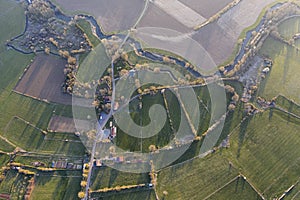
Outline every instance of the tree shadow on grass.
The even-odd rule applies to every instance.
[[[222,132],[218,141],[217,144],[220,144],[223,140],[227,138],[227,137],[230,133],[232,131],[232,127],[234,116],[236,112],[237,111],[233,111],[231,112],[227,115],[227,116],[225,120],[224,126],[222,130]]]
[[[293,113],[294,106],[295,104],[290,101],[289,102],[288,112],[291,113]],[[291,119],[291,115],[289,113],[288,115],[287,125],[289,123]]]
[[[241,123],[240,127],[239,136],[238,143],[237,158],[239,158],[240,157],[241,149],[243,145],[246,133],[248,126],[253,118],[253,115],[249,116],[246,116],[246,119]]]
[[[110,176],[109,180],[108,187],[113,187],[113,185],[115,182],[119,174],[119,171],[111,168],[110,170],[111,170]]]
[[[273,116],[273,108],[270,108],[269,111],[269,121],[271,121]]]
[[[200,151],[201,146],[203,142],[203,138],[199,141],[193,141],[191,145],[189,147],[180,158],[179,158],[174,162],[170,165],[173,165],[178,164],[195,157],[196,156],[198,156]]]

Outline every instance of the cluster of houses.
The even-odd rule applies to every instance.
[[[265,75],[269,73],[271,69],[273,64],[272,60],[268,59],[264,59],[263,70],[262,68],[262,73]]]
[[[66,160],[59,160],[57,161],[52,161],[51,167],[53,168],[60,169],[70,169],[81,170],[82,168],[82,164],[80,163],[81,164],[77,163],[77,164],[69,162]]]
[[[101,139],[105,140],[108,139],[112,141],[117,135],[117,127],[113,125],[113,123],[111,120],[109,128],[104,129],[103,132],[104,137]]]
[[[300,33],[296,33],[293,37],[294,40],[296,40],[300,38]]]
[[[272,101],[267,101],[263,98],[259,97],[257,99],[257,103],[261,108],[266,109],[271,107],[275,107],[276,105],[275,99],[270,100]]]
[[[123,163],[125,161],[124,156],[110,157],[107,156],[107,157],[100,159],[95,159],[94,162],[94,166],[99,167],[106,165],[104,163],[110,162],[111,163]]]
[[[246,103],[251,99],[254,92],[257,88],[256,84],[258,84],[258,80],[248,80],[247,84],[248,86],[244,88],[243,94],[241,98],[241,101]],[[265,58],[261,67],[261,71],[260,76],[263,80],[270,71],[273,65],[273,61],[269,59]]]
[[[144,159],[140,156],[133,154],[135,153],[129,152],[127,152],[121,155],[114,155],[106,156],[102,158],[96,159],[94,159],[94,166],[99,167],[107,165],[120,164],[120,163],[129,164],[144,163],[148,163],[149,161]]]

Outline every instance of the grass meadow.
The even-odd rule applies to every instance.
[[[260,52],[261,55],[271,58],[274,62],[273,66],[270,72],[266,77],[266,79],[262,81],[258,93],[261,96],[267,99],[271,99],[279,94],[283,95],[290,99],[292,99],[299,104],[300,102],[300,96],[299,92],[300,88],[300,83],[299,78],[300,74],[299,65],[300,60],[299,53],[295,48],[282,43],[281,42],[269,37],[266,40]]]

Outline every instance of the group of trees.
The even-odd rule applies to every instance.
[[[150,179],[151,184],[155,187],[157,184],[157,173],[155,172],[155,168],[154,164],[152,160],[150,160],[150,164],[151,170],[149,173]]]
[[[213,22],[217,20],[225,13],[232,8],[238,4],[241,0],[234,0],[234,1],[230,3],[225,7],[217,13],[208,19],[205,23],[198,25],[194,27],[194,30],[198,30],[208,24]]]
[[[231,94],[232,95],[230,105],[229,103],[228,110],[231,111],[235,110],[236,106],[238,103],[240,97],[239,96],[235,91],[234,87],[233,87],[229,85],[225,85],[224,87],[227,93]]]
[[[87,164],[85,165],[84,166],[83,171],[83,175],[82,173],[83,178],[80,184],[81,186],[81,190],[82,191],[78,192],[78,198],[83,199],[85,196],[85,192],[84,192],[87,186],[87,179],[89,171],[89,165]]]
[[[26,14],[30,17],[31,20],[38,21],[46,21],[50,18],[54,16],[54,10],[53,10],[48,2],[43,0],[32,0],[32,2],[28,7]]]
[[[49,1],[43,0],[32,0],[32,3],[28,5],[26,13],[29,19],[28,27],[23,39],[25,38],[25,47],[29,47],[34,52],[39,50],[43,50],[47,54],[54,53],[58,53],[62,57],[66,59],[68,63],[66,66],[64,71],[65,75],[65,81],[63,85],[63,91],[68,93],[72,93],[72,89],[74,85],[75,79],[75,74],[78,67],[76,63],[77,61],[74,55],[80,54],[86,52],[90,50],[92,46],[86,34],[80,29],[76,25],[75,20],[70,21],[66,21],[56,18],[55,12],[57,8],[51,5]]]
[[[59,55],[64,58],[67,59],[67,64],[64,70],[65,77],[65,81],[63,85],[63,91],[71,94],[73,92],[73,88],[75,83],[75,69],[78,69],[77,62],[76,58],[70,55],[69,51],[65,50],[59,50]]]
[[[281,6],[276,9],[274,9],[270,11],[268,11],[266,15],[266,18],[269,22],[271,19],[273,25],[283,20],[285,17],[295,15],[300,14],[300,12],[299,8],[297,4],[293,2],[286,2]]]
[[[107,193],[105,192],[119,191],[123,190],[136,188],[140,187],[144,187],[146,185],[144,184],[139,184],[135,185],[127,185],[112,187],[110,188],[106,187],[102,189],[100,189],[94,192],[102,192]]]
[[[224,68],[220,68],[220,71],[224,71],[224,75],[228,76],[230,77],[244,69],[247,64],[247,61],[255,55],[258,50],[262,47],[263,42],[264,38],[265,40],[269,34],[275,38],[287,44],[291,45],[295,44],[293,39],[287,40],[284,39],[279,33],[277,29],[278,23],[284,19],[285,17],[290,16],[297,14],[300,14],[300,10],[297,6],[297,5],[291,2],[288,2],[276,9],[270,10],[266,13],[266,18],[265,22],[266,30],[260,30],[259,32],[253,31],[252,34],[252,38],[247,49],[247,50],[241,59],[237,63],[231,71],[227,72]]]

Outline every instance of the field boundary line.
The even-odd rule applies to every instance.
[[[184,113],[190,127],[195,137],[197,137],[197,130],[195,128],[194,124],[193,124],[190,116],[188,112],[187,111],[186,107],[182,100],[181,95],[179,91],[175,91],[177,95],[178,100],[181,106],[182,110]]]
[[[207,151],[207,152],[197,155],[191,158],[179,163],[177,163],[173,165],[168,166],[162,169],[160,169],[157,171],[155,172],[160,172],[160,171],[174,167],[185,164],[186,163],[190,162],[197,159],[201,159],[207,156],[208,155],[212,154],[212,151]],[[238,126],[234,128],[234,129],[238,127],[239,126],[241,125],[239,124],[240,125],[236,125]],[[217,121],[222,120],[222,116],[221,118]],[[201,135],[201,137],[205,136],[206,135]],[[196,141],[197,140],[193,140],[192,142]],[[226,116],[228,113],[227,111]],[[225,115],[224,113],[223,117]],[[230,137],[230,135],[227,136]],[[205,133],[207,133],[206,131]]]
[[[134,188],[118,191],[118,193],[116,194],[123,195],[121,194],[126,194],[134,192],[141,192],[145,191],[150,192],[155,190],[150,188],[144,187],[140,188]],[[98,192],[92,191],[91,193],[97,194],[101,194],[99,195],[104,194],[100,197],[103,197],[105,195],[106,197],[110,197],[116,195],[115,191],[102,192]],[[158,198],[157,200],[159,200]]]
[[[279,200],[283,200],[288,193],[291,192],[294,188],[295,187],[299,184],[300,180],[300,179],[299,177],[296,183],[292,185],[286,190],[285,191],[278,199]],[[297,195],[300,191],[295,194]],[[294,196],[293,197],[294,199]]]
[[[17,119],[23,122],[37,130],[38,130],[44,134],[46,135],[47,133],[48,132],[36,126],[28,121],[27,121],[24,119],[18,116],[13,116],[13,119]]]
[[[223,189],[227,186],[232,183],[236,180],[242,176],[239,175],[230,180],[221,187],[216,190],[212,193],[205,197],[203,200],[206,200],[215,194]]]
[[[281,178],[285,175],[286,175],[286,174],[290,169],[291,168],[295,166],[300,160],[300,158],[299,158],[296,160],[290,165],[286,168],[285,169],[275,180],[275,181],[274,181],[262,192],[265,193],[270,189],[273,184],[274,186],[274,182],[280,179]],[[300,180],[300,176],[298,180],[297,182],[299,182]]]
[[[157,192],[156,188],[154,188],[155,196],[156,196],[156,200],[160,200],[160,199]]]
[[[282,108],[280,106],[276,106],[275,109],[276,109],[291,116],[295,118],[300,119],[300,116],[297,115]]]
[[[216,21],[220,18],[226,13],[234,7],[238,5],[242,0],[233,0],[233,1],[229,3],[223,8],[218,12],[214,14],[214,15],[210,17],[204,22],[193,27],[194,31],[197,31],[211,23],[215,22]]]
[[[18,146],[11,142],[5,137],[4,138],[1,134],[0,137],[0,138],[12,146],[16,148],[18,147]]]
[[[280,94],[276,96],[276,100],[278,97],[281,97],[290,102],[294,104],[299,107],[300,107],[300,104],[299,104],[291,99],[282,94]],[[300,18],[300,15],[299,16]]]
[[[263,193],[259,192],[259,190],[247,179],[245,175],[241,174],[241,175],[244,179],[246,182],[247,180],[247,182],[252,188],[253,189],[254,189],[257,194],[264,200],[265,200],[265,197],[261,194]]]
[[[177,133],[176,132],[173,125],[173,121],[172,121],[169,109],[169,107],[165,93],[163,91],[162,95],[163,97],[166,110],[169,120],[171,129],[172,129],[173,134]]]
[[[14,89],[11,91],[22,96],[31,98],[32,99],[40,101],[46,103],[50,105],[51,105],[53,104],[46,99],[42,99],[29,95],[18,91]]]

